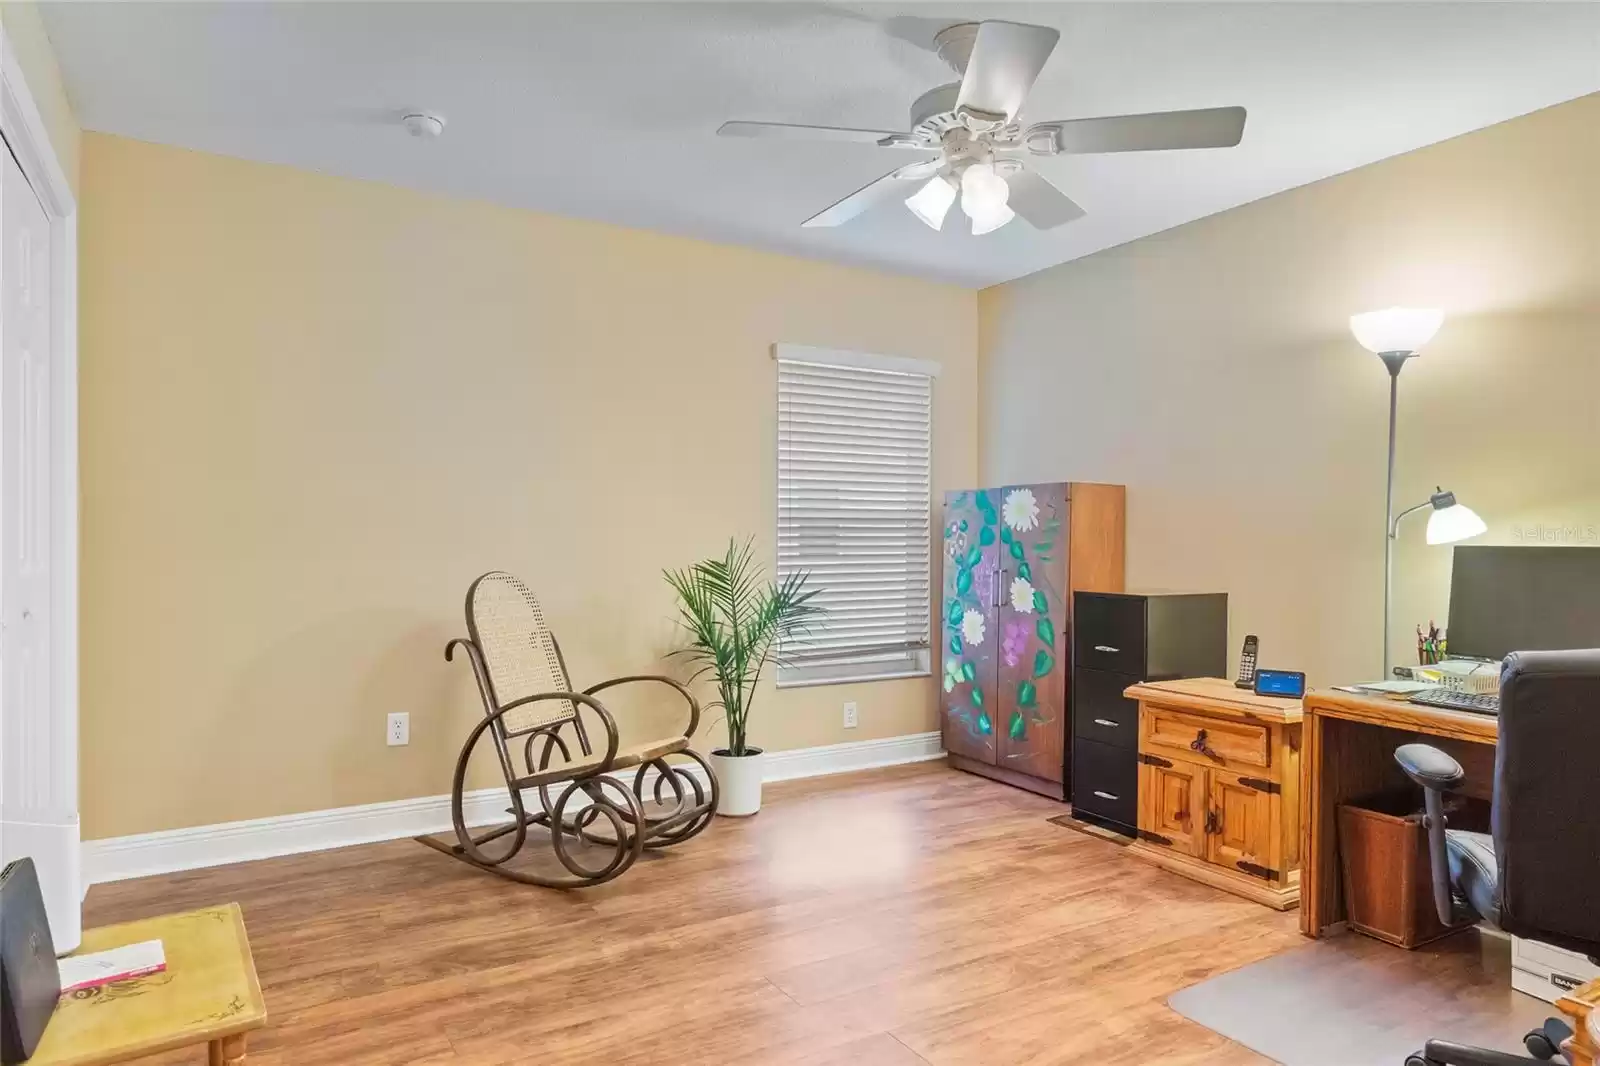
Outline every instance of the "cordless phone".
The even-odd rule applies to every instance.
[[[1259,643],[1256,635],[1246,635],[1241,655],[1236,686],[1242,689],[1253,689],[1257,667],[1258,649]]]

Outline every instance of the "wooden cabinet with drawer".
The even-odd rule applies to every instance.
[[[1301,701],[1257,696],[1217,677],[1135,684],[1125,694],[1139,703],[1137,839],[1132,849],[1144,858],[1189,877],[1279,909],[1296,906],[1299,896],[1299,769]]]

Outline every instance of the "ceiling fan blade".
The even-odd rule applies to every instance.
[[[1031,170],[1024,170],[1007,177],[1010,190],[1007,205],[1020,217],[1038,229],[1050,229],[1078,219],[1086,214],[1085,210],[1043,176]]]
[[[918,165],[914,164],[910,167],[900,168],[881,177],[852,193],[804,222],[803,226],[808,228],[833,227],[849,221],[867,210],[896,199],[904,199],[908,187],[902,182],[915,174],[902,175],[903,170],[913,170]]]
[[[957,100],[957,108],[964,106],[993,115],[1003,115],[1007,121],[1013,120],[1059,39],[1059,31],[1052,28],[1001,21],[984,21],[979,26],[965,70]]]
[[[1024,144],[1036,154],[1083,154],[1232,147],[1241,142],[1247,111],[1242,107],[1215,108],[1057,121],[1034,124],[1023,135]]]
[[[890,131],[832,127],[797,124],[742,121],[728,121],[718,128],[717,135],[725,137],[836,141],[882,145],[886,147],[896,147],[908,134]]]

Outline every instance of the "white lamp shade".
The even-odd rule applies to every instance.
[[[956,197],[956,189],[943,175],[937,175],[905,201],[907,207],[922,221],[936,231],[940,230],[946,216]]]
[[[1417,353],[1436,333],[1443,322],[1443,311],[1436,309],[1408,308],[1397,307],[1354,315],[1350,320],[1351,331],[1362,346],[1374,353],[1402,352]]]
[[[986,210],[971,216],[973,235],[983,235],[991,232],[1010,222],[1015,216],[1014,212],[1004,203],[991,210]]]
[[[989,219],[1001,208],[1005,206],[1009,197],[1009,185],[990,165],[980,163],[969,166],[961,175],[962,210],[976,222],[979,218]]]
[[[1430,545],[1450,544],[1482,534],[1488,529],[1485,522],[1472,510],[1460,503],[1431,512],[1426,532],[1426,542]]]

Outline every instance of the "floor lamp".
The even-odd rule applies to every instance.
[[[1381,358],[1390,375],[1385,534],[1384,622],[1383,627],[1383,679],[1393,676],[1391,633],[1393,556],[1400,520],[1420,509],[1432,507],[1426,535],[1429,545],[1453,543],[1483,533],[1487,527],[1478,515],[1457,502],[1453,493],[1438,489],[1428,500],[1394,514],[1397,396],[1398,378],[1405,361],[1419,354],[1420,349],[1433,337],[1443,322],[1443,313],[1435,309],[1391,308],[1351,316],[1350,327],[1358,343]]]

